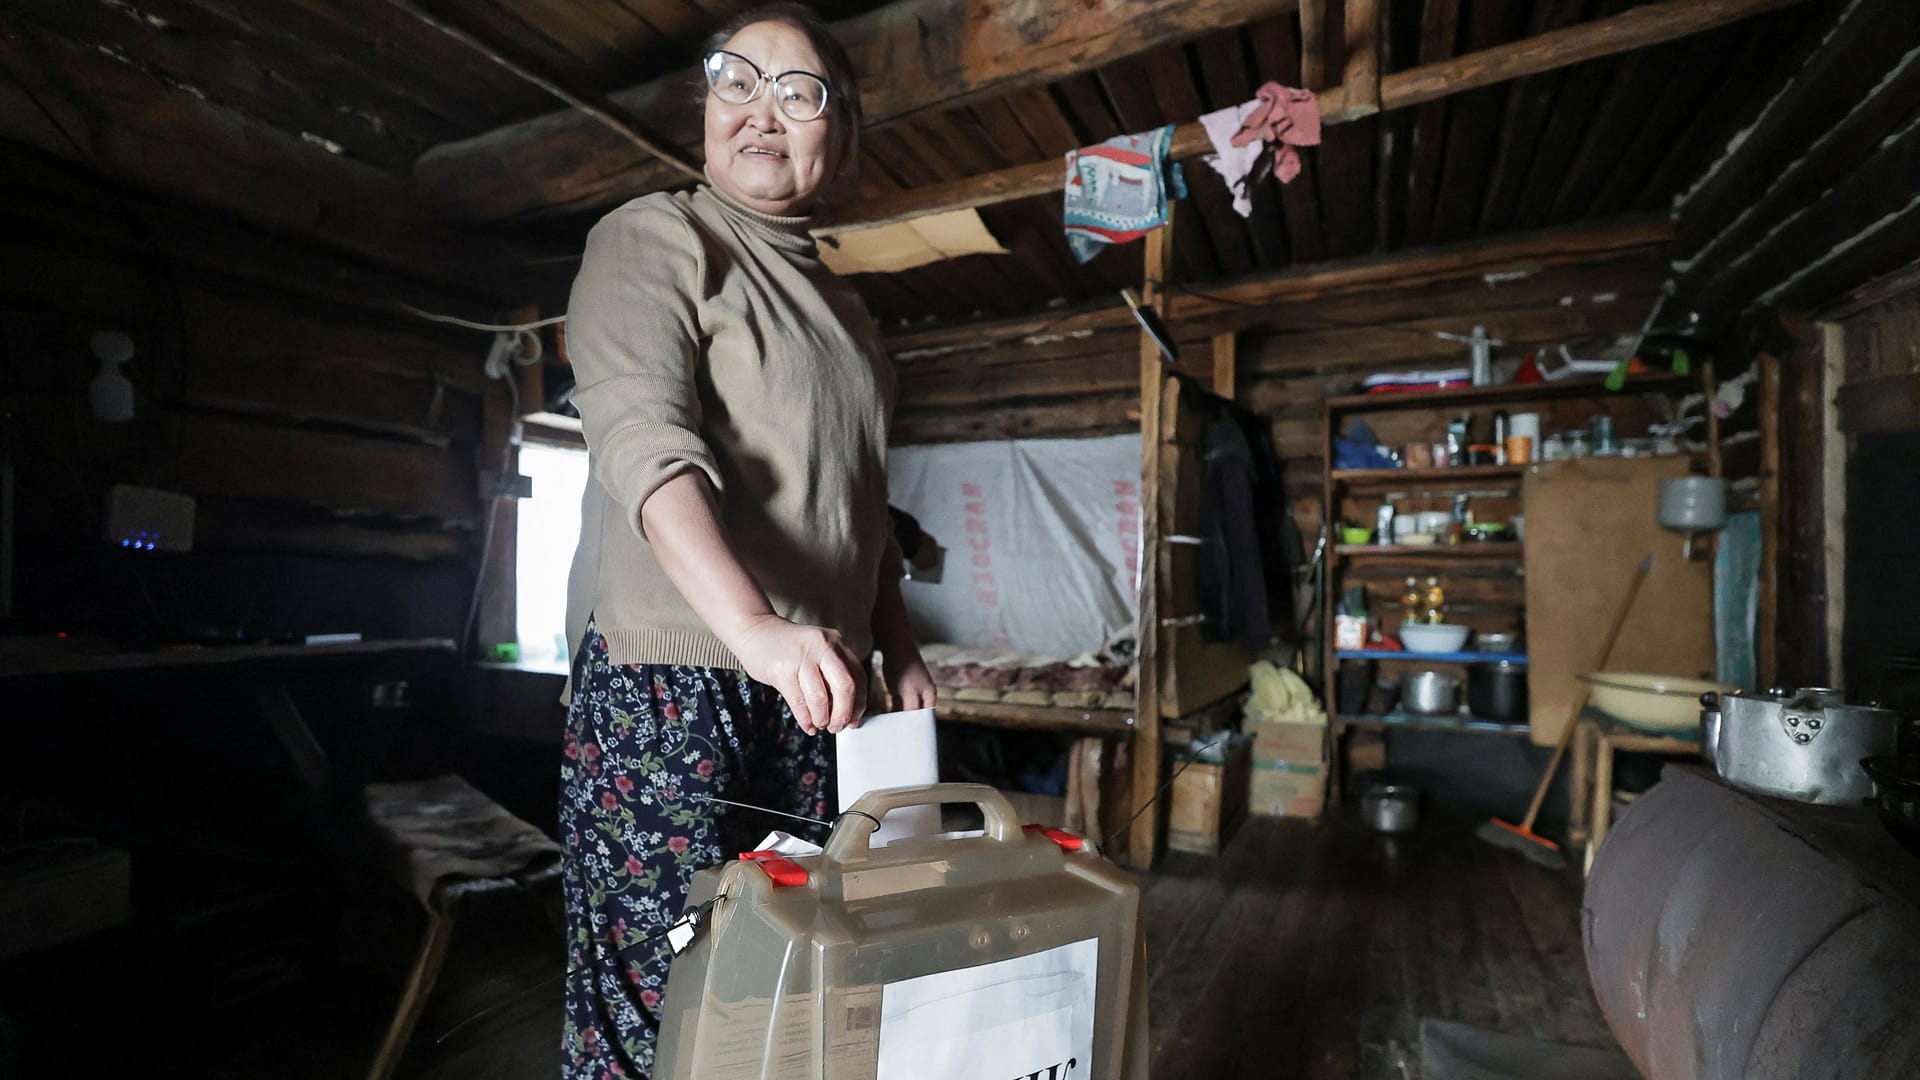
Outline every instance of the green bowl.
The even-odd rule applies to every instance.
[[[1369,543],[1372,537],[1372,531],[1363,527],[1351,526],[1344,526],[1341,531],[1342,540],[1347,545],[1361,545]]]

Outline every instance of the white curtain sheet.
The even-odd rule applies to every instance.
[[[1066,657],[1093,650],[1134,624],[1140,526],[1140,443],[1135,434],[1093,439],[1035,439],[895,448],[889,456],[890,502],[913,515],[947,552],[940,582],[904,581],[902,591],[921,641],[1010,647]]]

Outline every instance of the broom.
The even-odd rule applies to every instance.
[[[1566,865],[1558,844],[1532,830],[1553,779],[1577,729],[1579,717],[1588,700],[1589,686],[1585,681],[1580,681],[1570,716],[1557,742],[1555,750],[1537,787],[1527,813],[1518,826],[1495,817],[1478,827],[1475,836],[1495,846],[1510,849],[1547,868],[1560,869]],[[1639,591],[1649,574],[1653,559],[1649,553],[1641,561],[1603,641],[1595,671],[1604,669]]]

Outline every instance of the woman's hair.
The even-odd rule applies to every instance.
[[[746,11],[730,20],[711,35],[704,44],[701,58],[721,48],[739,32],[756,23],[776,22],[788,25],[804,35],[826,70],[819,73],[828,85],[829,109],[835,116],[837,137],[842,141],[834,175],[835,180],[851,179],[858,157],[859,135],[863,117],[857,78],[845,49],[833,34],[827,22],[807,5],[789,0],[779,0]],[[695,76],[698,98],[703,105],[709,90],[705,73],[702,69]]]

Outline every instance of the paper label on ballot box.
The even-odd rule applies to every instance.
[[[1098,939],[1087,939],[1032,955],[890,983],[883,990],[876,1080],[1077,1080],[1091,1075]]]

